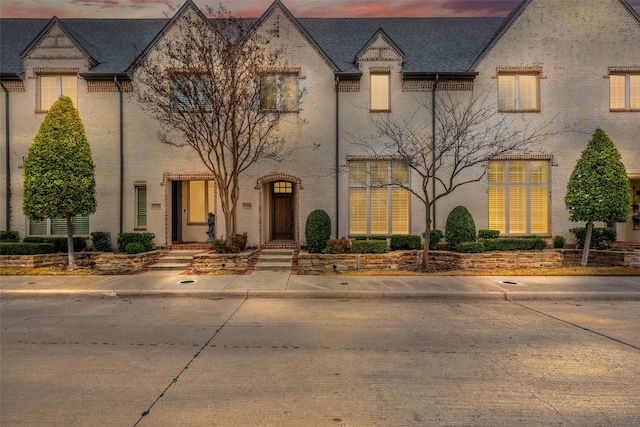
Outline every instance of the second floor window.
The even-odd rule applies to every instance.
[[[539,111],[538,98],[538,74],[500,74],[498,77],[498,109],[501,111],[529,111],[527,112]]]
[[[633,110],[640,109],[640,74],[610,74],[610,110]]]
[[[66,96],[72,99],[73,105],[77,108],[77,75],[38,75],[38,109],[44,112],[48,111],[60,96]]]
[[[210,96],[211,88],[210,77],[206,74],[194,74],[178,73],[173,76],[173,109],[183,111],[206,111],[211,110],[211,101]]]
[[[389,82],[390,78],[390,74],[371,74],[371,105],[370,107],[371,111],[389,111],[390,107],[389,97],[390,99],[390,87]]]
[[[293,73],[288,74],[265,74],[260,77],[261,107],[263,110],[286,111],[296,111],[299,109],[298,102],[298,75]]]

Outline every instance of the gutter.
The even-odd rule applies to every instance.
[[[123,92],[118,80],[118,75],[113,75],[114,81],[119,93],[119,208],[119,232],[123,233],[123,219],[124,197],[124,152],[123,129]]]
[[[5,230],[11,230],[11,211],[10,207],[11,201],[10,193],[11,187],[10,183],[11,179],[10,164],[10,125],[9,118],[10,120],[9,107],[9,91],[2,80],[0,80],[0,85],[5,93],[5,136],[6,140],[5,149],[5,171],[6,175],[5,182],[6,188],[5,192],[6,200],[6,207]]]
[[[336,85],[336,101],[335,112],[336,116],[335,123],[335,171],[336,177],[335,181],[336,203],[335,209],[336,213],[336,234],[335,238],[339,240],[339,228],[340,224],[339,207],[340,200],[339,193],[339,170],[340,172],[339,163],[339,87],[340,77],[337,73],[335,77]]]

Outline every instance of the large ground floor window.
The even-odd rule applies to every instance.
[[[49,219],[41,221],[29,221],[29,235],[34,236],[67,236],[67,231],[66,218],[57,218],[55,219]],[[72,218],[73,232],[74,235],[89,235],[89,216],[75,216]]]
[[[489,216],[489,229],[498,230],[506,234],[545,234],[549,232],[549,161],[504,160],[489,162],[488,176],[489,180],[488,196]]]
[[[376,235],[409,234],[409,191],[400,186],[409,183],[409,171],[407,165],[397,161],[350,161],[349,166],[349,234],[354,235]]]

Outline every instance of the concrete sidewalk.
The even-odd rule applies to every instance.
[[[123,276],[0,276],[0,298],[64,295],[77,295],[107,297],[157,296],[180,296],[210,298],[325,298],[344,299],[369,298],[455,300],[466,299],[525,300],[640,300],[640,276],[515,276],[509,277],[491,276],[379,276],[315,275],[292,275],[274,272],[255,272],[250,275],[187,275],[161,271]]]

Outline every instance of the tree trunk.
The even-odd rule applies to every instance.
[[[72,270],[77,267],[76,263],[75,256],[73,241],[73,232],[72,215],[68,213],[66,215],[67,234],[68,256],[68,269]]]
[[[593,231],[593,223],[594,222],[590,221],[587,223],[586,230],[585,243],[584,245],[582,258],[581,265],[583,266],[587,266],[589,252],[592,233]]]
[[[425,226],[425,232],[423,242],[423,254],[421,264],[421,271],[424,272],[428,271],[429,248],[430,240],[430,228],[431,222],[430,215],[427,215]]]

